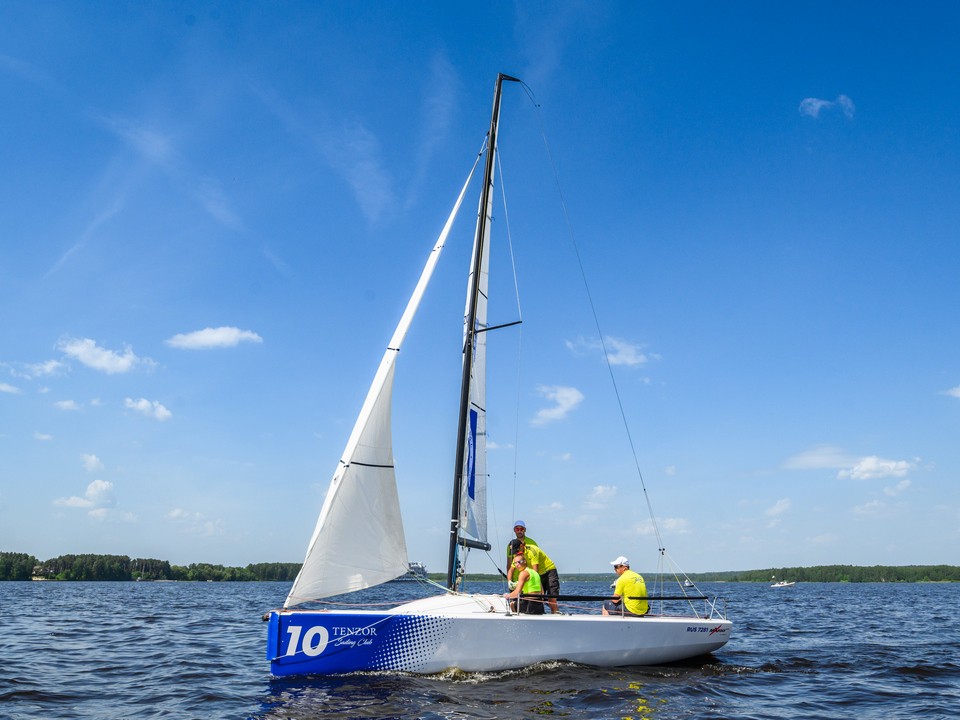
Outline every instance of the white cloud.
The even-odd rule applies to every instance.
[[[536,389],[541,396],[554,403],[552,407],[544,408],[538,411],[535,417],[530,421],[530,425],[539,426],[563,419],[584,400],[584,396],[577,388],[561,386],[541,386]]]
[[[158,401],[150,401],[144,398],[137,400],[130,398],[125,398],[125,407],[136,411],[148,417],[161,421],[169,420],[173,414]]]
[[[911,485],[911,481],[908,479],[903,479],[895,485],[896,486],[884,488],[884,494],[891,497],[897,496],[908,489]]]
[[[166,344],[172,347],[183,349],[202,349],[234,347],[241,342],[247,342],[262,343],[262,339],[257,333],[247,330],[241,330],[235,327],[208,328],[202,330],[175,335],[167,340]]]
[[[84,468],[88,472],[92,472],[102,470],[104,466],[101,460],[94,454],[81,454],[81,458]]]
[[[41,441],[49,441],[53,439],[53,436],[49,434],[43,433],[36,431],[33,435],[34,439]]]
[[[842,470],[838,473],[837,478],[849,478],[857,480],[866,480],[890,477],[903,477],[916,466],[914,462],[889,460],[873,456],[868,456],[861,459],[850,468]]]
[[[675,465],[671,465],[664,468],[664,473],[668,476],[675,476],[677,473],[677,468]]]
[[[606,341],[608,356],[611,365],[620,365],[635,366],[643,364],[648,361],[648,357],[641,351],[639,346],[620,339],[607,336]]]
[[[798,109],[801,114],[815,118],[819,118],[821,112],[830,110],[834,108],[839,108],[847,118],[853,119],[855,112],[855,106],[852,100],[848,96],[840,94],[834,101],[825,100],[817,98],[805,98],[800,104]]]
[[[65,400],[63,401],[58,401],[54,403],[54,406],[61,410],[68,411],[75,411],[80,409],[80,407],[75,401],[71,400]]]
[[[87,366],[108,374],[127,373],[140,363],[153,364],[152,360],[137,357],[130,346],[125,345],[122,353],[99,347],[94,340],[87,338],[62,338],[57,345],[57,349]]]
[[[602,343],[597,340],[579,337],[575,340],[565,342],[566,347],[576,355],[593,354],[599,354],[602,358],[605,352],[611,365],[639,366],[646,363],[651,358],[641,351],[641,346],[634,344],[622,339],[607,335]]]
[[[956,398],[960,398],[960,385],[945,391],[943,391],[943,394]]]
[[[14,386],[10,385],[6,383],[0,383],[0,392],[11,394],[20,394],[22,391],[18,388]]]
[[[920,459],[916,457],[913,461],[884,459],[877,456],[856,457],[851,456],[832,446],[820,446],[789,458],[783,465],[784,469],[796,470],[819,469],[838,469],[837,479],[848,479],[867,480],[888,477],[902,477],[918,466]]]
[[[572,460],[572,453],[568,452],[564,452],[553,457],[554,460],[562,462],[568,462]]]
[[[617,485],[596,485],[592,490],[590,494],[585,501],[584,506],[590,509],[603,509],[614,499],[618,491]]]
[[[97,479],[88,484],[84,497],[73,496],[66,498],[59,498],[53,502],[56,506],[95,509],[103,509],[113,507],[116,503],[113,492],[113,484],[107,481]]]

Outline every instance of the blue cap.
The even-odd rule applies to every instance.
[[[514,523],[514,527],[520,527],[526,529],[526,525],[524,521],[520,520],[518,520]]]

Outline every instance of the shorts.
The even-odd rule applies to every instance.
[[[541,574],[541,581],[543,592],[547,595],[555,596],[560,594],[560,582],[557,570],[554,568]]]
[[[545,602],[541,599],[536,599],[539,597],[535,595],[527,595],[519,599],[519,608],[518,612],[522,614],[540,615],[544,614],[544,608]]]
[[[627,610],[624,606],[623,602],[614,602],[612,599],[604,600],[603,607],[610,615],[613,615],[627,617],[645,617],[642,615],[637,615]]]

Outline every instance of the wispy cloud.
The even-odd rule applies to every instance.
[[[592,488],[591,492],[584,502],[585,507],[592,510],[604,509],[613,501],[617,494],[618,490],[617,486],[613,485],[597,485]]]
[[[674,535],[690,534],[690,524],[688,519],[667,517],[660,519],[657,525],[663,532]],[[653,522],[648,519],[636,524],[633,529],[636,534],[642,536],[651,536],[655,534],[655,528]]]
[[[199,512],[189,511],[181,508],[177,508],[167,513],[166,518],[182,527],[189,533],[208,537],[222,534],[224,530],[224,524],[222,520],[212,519],[208,518],[203,514]]]
[[[584,399],[584,395],[576,388],[563,386],[539,386],[536,391],[544,398],[553,403],[552,406],[539,410],[535,416],[530,422],[531,425],[540,426],[565,419]]]
[[[124,403],[127,408],[135,411],[147,417],[160,421],[164,421],[168,420],[172,417],[172,413],[158,401],[150,401],[144,398],[137,400],[130,398],[126,398]]]
[[[34,378],[55,375],[59,374],[66,369],[66,365],[61,361],[52,359],[42,363],[32,364],[26,365],[27,372]]]
[[[576,355],[599,354],[602,358],[605,353],[611,365],[622,365],[630,367],[639,366],[648,362],[650,357],[642,351],[641,346],[622,339],[611,336],[605,336],[603,343],[596,339],[591,339],[580,337],[574,340],[569,340],[565,342],[566,347]]]
[[[952,397],[960,399],[960,385],[957,386],[943,392],[943,394]]]
[[[21,394],[22,391],[18,388],[12,385],[5,383],[0,382],[0,392],[4,393],[13,394]]]
[[[208,328],[202,330],[175,335],[167,340],[166,344],[172,347],[182,349],[204,349],[234,347],[243,342],[262,343],[262,338],[255,332],[234,327]]]
[[[305,117],[273,92],[255,87],[255,92],[264,104],[281,122],[288,132],[311,146],[348,185],[366,221],[373,226],[379,223],[398,205],[392,177],[384,166],[380,141],[376,135],[361,119],[347,118],[336,120],[320,117]]]
[[[847,467],[856,462],[856,458],[833,446],[821,445],[788,458],[782,466],[786,469],[795,470],[818,469],[835,469]]]
[[[92,113],[91,117],[118,138],[148,165],[159,169],[173,182],[187,193],[217,222],[226,227],[237,230],[242,229],[242,222],[218,179],[202,175],[191,169],[177,146],[174,133],[160,127],[160,123],[131,118]]]
[[[853,509],[854,514],[865,516],[879,514],[885,507],[884,503],[878,500],[873,500],[862,505],[856,506]]]
[[[62,254],[50,269],[45,273],[44,278],[48,278],[55,273],[63,266],[76,254],[82,250],[89,241],[96,233],[99,228],[121,212],[125,203],[125,189],[119,191],[115,191],[112,196],[102,209],[87,224],[74,244]]]
[[[911,485],[911,481],[908,479],[904,479],[897,483],[895,486],[884,488],[883,493],[890,497],[894,497],[906,491]]]
[[[392,178],[383,166],[381,146],[378,137],[358,119],[344,120],[336,130],[318,138],[319,147],[332,167],[343,176],[350,187],[359,206],[368,223],[376,225],[397,205]]]
[[[46,442],[53,440],[53,436],[49,434],[36,431],[33,435],[34,439],[39,441]]]
[[[103,115],[93,115],[94,119],[99,120],[102,125],[110,130],[143,157],[153,163],[163,166],[169,166],[176,154],[175,146],[170,135],[157,130],[145,124],[126,118]]]
[[[767,526],[769,528],[777,526],[780,522],[782,517],[790,508],[792,503],[789,498],[782,498],[764,511],[764,515],[770,519]]]
[[[431,60],[429,80],[425,85],[428,93],[423,101],[420,121],[417,125],[419,129],[419,136],[413,174],[405,184],[408,188],[405,203],[408,207],[416,200],[437,150],[448,136],[452,119],[455,113],[459,88],[459,80],[454,67],[445,55],[439,53]]]
[[[840,109],[847,118],[852,119],[855,113],[855,106],[852,100],[847,96],[841,94],[833,101],[816,98],[805,98],[800,104],[798,109],[801,114],[807,116],[814,118],[819,118],[821,113],[836,108]]]
[[[148,358],[141,358],[137,357],[130,346],[125,345],[122,353],[100,347],[94,340],[87,338],[62,338],[57,345],[57,349],[87,366],[93,369],[109,374],[125,373],[130,371],[140,364],[153,365],[153,361]]]
[[[55,407],[61,410],[68,411],[76,411],[80,409],[79,405],[76,401],[72,400],[64,400],[62,401],[58,401],[54,403]]]
[[[765,510],[764,514],[769,517],[775,517],[784,514],[791,506],[791,501],[787,497],[779,500],[773,505]]]

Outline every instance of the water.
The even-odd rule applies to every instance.
[[[704,587],[727,598],[727,610],[735,623],[733,640],[714,656],[675,666],[599,669],[552,663],[524,670],[490,674],[419,677],[391,674],[274,680],[264,656],[266,624],[259,620],[263,612],[280,604],[288,588],[286,583],[0,583],[0,719],[247,718],[257,719],[368,718],[482,719],[550,715],[568,718],[956,718],[960,712],[960,584],[801,584],[785,589],[734,583]],[[604,583],[564,583],[563,592],[597,594],[610,590]],[[390,593],[416,593],[415,583],[385,586]]]

